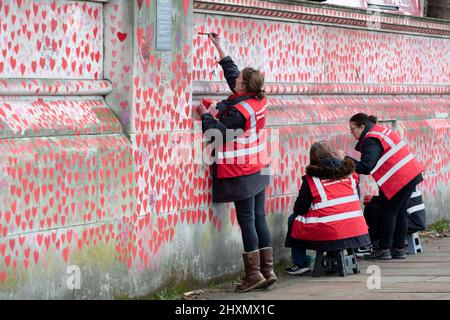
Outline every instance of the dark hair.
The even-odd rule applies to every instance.
[[[265,97],[265,93],[262,89],[262,87],[264,83],[264,78],[262,74],[259,70],[254,69],[250,67],[246,67],[241,71],[242,73],[242,78],[246,88],[247,92],[256,93],[257,98],[261,100]]]
[[[370,116],[364,113],[358,113],[354,115],[349,119],[349,122],[353,122],[354,123],[359,127],[363,125],[367,126],[370,123],[376,124],[377,122],[377,117],[372,115],[370,115]]]
[[[326,141],[320,141],[313,144],[310,149],[310,165],[317,165],[321,162],[320,161],[326,158],[330,158],[335,157],[334,153],[333,152],[329,146],[324,142]]]

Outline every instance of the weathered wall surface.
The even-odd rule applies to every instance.
[[[1,1],[0,16],[2,34],[0,72],[2,78],[51,78],[74,79],[100,79],[102,74],[103,56],[103,29],[102,4],[77,1],[5,1]]]
[[[198,31],[221,31],[228,44],[228,51],[241,67],[250,65],[261,69],[265,74],[269,105],[267,125],[279,135],[279,149],[273,153],[275,173],[266,194],[268,219],[273,236],[276,260],[289,255],[283,247],[287,217],[292,209],[308,159],[309,146],[315,141],[324,139],[356,156],[347,122],[352,114],[362,111],[378,115],[384,123],[399,129],[427,170],[422,186],[430,222],[449,215],[449,181],[450,25],[430,20],[388,15],[372,16],[358,10],[331,8],[309,3],[298,4],[250,0],[162,1],[162,6],[170,4],[171,33],[169,50],[157,50],[157,0],[119,1],[0,1],[0,39],[0,285],[0,298],[108,298],[144,295],[169,282],[188,280],[204,281],[241,270],[241,238],[233,204],[211,204],[209,167],[197,160],[202,146],[198,119],[191,109],[203,95],[217,100],[226,97],[228,90],[213,47]],[[373,181],[365,178],[363,192],[375,192]]]
[[[0,298],[35,298],[40,299],[77,297],[66,282],[72,264],[84,275],[83,285],[94,284],[83,292],[83,296],[92,298],[111,297],[109,275],[120,269],[115,258],[116,244],[120,242],[119,223],[126,211],[135,211],[134,194],[133,160],[130,143],[124,134],[120,123],[102,97],[112,92],[112,83],[103,80],[104,53],[103,20],[103,2],[23,0],[0,1],[0,149]]]

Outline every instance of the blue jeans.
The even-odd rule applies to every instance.
[[[265,189],[258,194],[245,200],[243,200],[234,202],[236,210],[236,216],[241,230],[244,248],[244,252],[251,252],[262,248],[271,247],[271,235],[268,228],[265,217]]]
[[[308,263],[309,260],[306,254],[306,249],[302,247],[294,247],[294,245],[291,249],[291,252],[293,263],[297,265],[302,265],[306,263]],[[293,222],[295,218],[295,214],[293,214],[288,217],[288,228]]]

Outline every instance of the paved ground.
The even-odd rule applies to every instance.
[[[358,262],[361,270],[361,274],[354,274],[341,277],[333,275],[316,278],[311,277],[311,273],[299,276],[293,276],[285,274],[279,275],[279,282],[269,289],[259,290],[241,294],[234,292],[233,283],[225,283],[218,288],[204,290],[200,293],[192,295],[185,299],[228,300],[292,300],[311,299],[316,300],[320,299],[369,300],[382,299],[393,300],[404,299],[409,300],[413,299],[450,300],[450,237],[434,239],[426,238],[421,239],[423,252],[416,255],[409,256],[404,260],[376,261],[366,261],[361,258]],[[380,277],[379,288],[377,288],[376,273],[369,272],[372,268],[379,271]]]

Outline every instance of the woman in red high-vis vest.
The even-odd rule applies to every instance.
[[[310,152],[310,163],[306,168],[306,175],[302,177],[303,182],[293,209],[293,213],[288,219],[288,231],[285,246],[292,248],[292,258],[294,265],[285,271],[290,274],[300,274],[310,270],[306,249],[331,252],[351,248],[358,248],[362,246],[370,245],[368,230],[363,214],[358,193],[358,187],[357,176],[353,174],[355,164],[350,160],[339,160],[327,144],[323,142],[319,142],[312,145]]]
[[[352,116],[349,121],[351,134],[358,140],[355,149],[361,153],[361,161],[348,157],[344,157],[352,160],[355,164],[355,171],[359,174],[371,175],[379,187],[380,199],[383,215],[380,230],[380,239],[379,246],[374,248],[371,254],[365,257],[372,260],[406,259],[405,243],[407,234],[407,203],[417,184],[422,181],[423,166],[413,155],[398,133],[377,124],[377,118],[363,113],[359,113]],[[343,151],[339,151],[340,158],[344,156]]]
[[[245,270],[245,276],[242,283],[235,288],[237,292],[246,292],[257,288],[268,287],[276,282],[277,278],[273,270],[273,253],[270,234],[265,217],[265,189],[270,182],[269,171],[263,172],[263,169],[267,168],[265,124],[266,98],[263,89],[264,79],[260,71],[250,68],[244,68],[241,72],[231,58],[226,55],[222,47],[220,35],[212,33],[208,36],[219,52],[220,59],[219,64],[223,67],[224,75],[233,94],[226,99],[207,109],[201,102],[196,111],[201,115],[202,129],[206,136],[213,136],[215,140],[215,161],[212,167],[213,193],[213,202],[234,202],[236,210],[236,216],[241,230],[244,248],[243,258]]]

